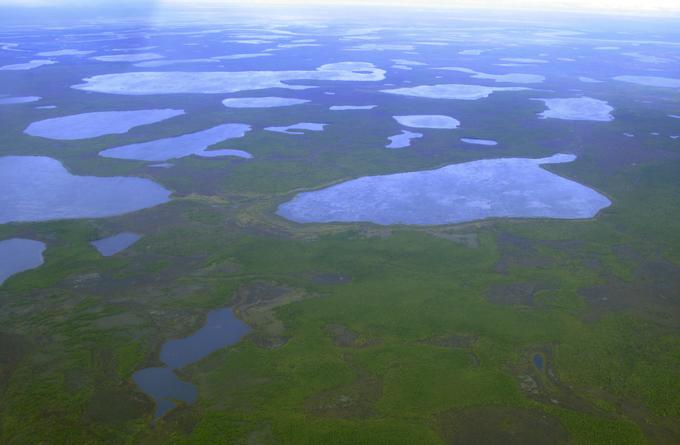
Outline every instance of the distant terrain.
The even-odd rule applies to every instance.
[[[269,11],[221,10],[83,19],[58,16],[0,24],[0,444],[680,444],[680,27],[677,20],[657,18],[417,12],[401,17],[378,9],[340,15],[275,8]]]

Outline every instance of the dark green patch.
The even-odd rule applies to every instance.
[[[552,445],[568,443],[569,435],[557,418],[537,409],[494,407],[474,407],[442,414],[438,417],[437,424],[442,438],[447,445],[495,445],[499,444],[520,445]]]

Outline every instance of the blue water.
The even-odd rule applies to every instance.
[[[195,362],[217,350],[235,343],[250,330],[247,325],[235,317],[231,309],[221,309],[209,313],[205,326],[190,336],[182,339],[172,340],[165,343],[161,350],[160,357],[165,364],[174,369],[183,367]]]
[[[535,367],[540,370],[543,370],[544,362],[543,356],[540,354],[535,354],[533,357],[533,362]]]
[[[0,223],[41,221],[78,218],[99,218],[119,215],[151,207],[169,201],[171,192],[153,181],[143,178],[122,176],[106,177],[72,175],[58,160],[41,156],[5,156],[0,159]]]
[[[191,404],[195,402],[198,396],[198,391],[193,384],[180,380],[173,371],[184,367],[200,360],[213,352],[236,343],[246,334],[250,331],[249,327],[235,316],[230,308],[224,308],[209,312],[204,326],[193,334],[182,339],[170,340],[163,345],[160,355],[161,361],[167,366],[142,369],[133,375],[133,380],[143,392],[150,396],[156,403],[155,419],[161,417],[176,406],[175,400]]]
[[[111,256],[126,249],[141,239],[141,235],[131,232],[123,232],[116,235],[98,240],[94,241],[91,243],[99,252],[102,256]]]
[[[181,401],[189,404],[193,403],[197,400],[198,394],[197,388],[193,384],[180,380],[170,368],[164,367],[154,367],[140,370],[133,375],[133,380],[142,391],[154,399],[156,403],[155,418],[159,418],[177,406],[175,401]]]
[[[298,223],[369,222],[385,225],[396,224],[432,225],[439,224],[450,224],[501,217],[542,218],[559,218],[564,219],[591,218],[612,203],[608,198],[594,190],[541,168],[543,164],[573,162],[576,156],[567,154],[556,154],[542,159],[520,158],[505,158],[481,160],[448,165],[440,169],[361,177],[313,191],[300,193],[291,200],[280,205],[277,214]]]
[[[32,240],[15,238],[0,241],[0,286],[8,278],[13,275],[24,271],[36,268],[43,264],[43,253],[46,247],[44,243]]]

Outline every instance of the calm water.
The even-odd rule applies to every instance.
[[[91,243],[99,252],[102,256],[111,256],[126,249],[141,239],[141,235],[131,232],[123,232],[116,235],[98,240],[94,241]]]
[[[156,410],[155,417],[159,418],[176,406],[173,400],[177,400],[189,403],[195,402],[197,395],[197,389],[191,384],[180,380],[173,371],[198,361],[213,352],[236,343],[246,334],[250,331],[249,327],[235,316],[230,308],[224,308],[209,312],[204,326],[193,334],[182,339],[176,339],[166,342],[161,349],[160,358],[166,367],[148,368],[138,371],[133,375],[133,379],[142,391],[154,399],[156,403]]]
[[[38,241],[16,238],[0,241],[0,285],[2,285],[6,279],[17,273],[36,268],[43,264],[43,253],[46,247],[44,243]]]
[[[90,138],[111,134],[123,134],[136,127],[160,122],[184,114],[184,110],[164,109],[151,109],[147,110],[95,112],[52,118],[31,123],[24,132],[29,135],[59,140],[74,140]]]
[[[409,147],[411,144],[411,140],[420,138],[424,137],[422,133],[411,132],[406,130],[402,130],[403,133],[388,137],[390,143],[385,147],[394,149]]]
[[[211,152],[206,150],[211,146],[229,139],[241,138],[252,129],[249,125],[241,124],[224,124],[209,129],[174,137],[160,139],[148,142],[134,144],[111,148],[101,151],[99,155],[109,158],[150,161],[164,161],[194,155],[205,155],[210,156]]]
[[[78,218],[96,218],[114,216],[154,206],[169,201],[171,192],[151,180],[133,177],[111,177],[77,176],[68,172],[60,162],[52,158],[39,156],[6,156],[0,158],[0,223],[38,221]]]
[[[279,207],[277,214],[299,223],[350,222],[370,222],[378,224],[419,224],[423,225],[448,224],[498,217],[590,218],[612,203],[606,197],[589,188],[543,169],[542,164],[570,162],[576,158],[572,155],[558,154],[544,159],[508,158],[484,160],[450,165],[439,169],[386,175],[362,177],[316,191],[301,193]]]

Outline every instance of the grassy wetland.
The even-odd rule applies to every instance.
[[[680,442],[680,147],[678,121],[666,115],[680,112],[678,91],[612,81],[594,85],[578,81],[577,74],[603,78],[645,70],[617,52],[610,63],[574,68],[558,60],[582,55],[596,61],[601,40],[615,38],[603,31],[546,44],[532,41],[475,56],[455,56],[458,52],[481,45],[484,37],[505,41],[489,30],[471,38],[462,19],[446,25],[432,18],[437,27],[422,25],[421,41],[440,37],[448,46],[416,44],[418,54],[402,54],[403,50],[344,51],[362,42],[347,41],[349,25],[332,24],[328,31],[286,25],[254,31],[236,23],[220,25],[217,37],[196,25],[173,26],[167,31],[191,33],[202,47],[180,46],[180,37],[132,24],[76,28],[78,42],[94,31],[127,36],[123,41],[59,44],[109,55],[119,46],[154,46],[169,59],[203,58],[271,49],[288,40],[314,40],[317,46],[283,48],[272,56],[220,62],[215,71],[313,70],[325,63],[362,60],[387,71],[382,81],[293,80],[288,83],[318,87],[304,90],[273,88],[240,93],[128,95],[83,92],[69,87],[93,75],[139,70],[126,62],[103,62],[84,57],[22,72],[0,72],[7,95],[43,97],[40,102],[0,106],[0,156],[46,156],[59,160],[72,175],[144,178],[172,192],[169,202],[117,216],[0,224],[0,240],[19,238],[45,243],[42,266],[11,276],[0,286],[0,443],[7,444],[558,444],[663,444]],[[364,222],[296,223],[277,215],[278,207],[298,195],[366,176],[428,170],[482,159],[550,157],[558,152],[576,155],[574,162],[542,165],[542,169],[595,190],[612,202],[590,219],[494,218],[444,225],[381,225]],[[173,372],[198,390],[195,403],[173,400],[175,407],[156,420],[154,401],[133,382],[135,371],[162,366],[161,351],[165,342],[189,337],[203,327],[210,312],[226,308],[250,328],[241,339]],[[502,57],[545,57],[552,63],[514,70],[545,75],[544,91],[502,91],[479,100],[447,100],[384,94],[380,89],[440,83],[495,85],[491,80],[470,80],[466,74],[429,69],[454,64],[489,72]],[[171,168],[151,168],[149,162],[102,158],[102,150],[198,132],[229,122],[253,127],[245,136],[216,143],[207,150],[244,150],[253,158],[188,156],[169,160]],[[33,121],[94,111],[180,109],[186,113],[166,121],[85,140],[51,140],[22,133]],[[539,119],[547,89],[556,92],[549,97],[594,96],[612,105],[612,122]],[[388,137],[403,131],[392,115],[453,115],[462,125],[457,129],[418,129],[424,136],[399,149],[387,149]],[[31,51],[49,51],[57,32],[7,28],[1,37]],[[267,109],[224,107],[225,97],[282,96],[310,101],[295,106]],[[124,232],[138,234],[141,238],[121,252],[103,257],[91,243]],[[381,31],[371,31],[383,44],[412,45],[415,37],[388,25]],[[323,130],[294,135],[265,131],[265,127],[291,125],[302,122],[327,123]],[[390,70],[391,56],[427,62],[410,70]],[[678,48],[658,43],[644,48],[658,57],[678,57]],[[336,112],[328,108],[346,104],[377,104],[376,109]],[[475,147],[459,138],[489,139],[499,145]],[[1,66],[24,61],[18,55],[4,51]],[[223,42],[257,38],[267,41],[263,46]],[[519,36],[515,25],[503,25],[502,35]],[[542,23],[532,33],[559,32]],[[563,29],[587,32],[572,22]]]

